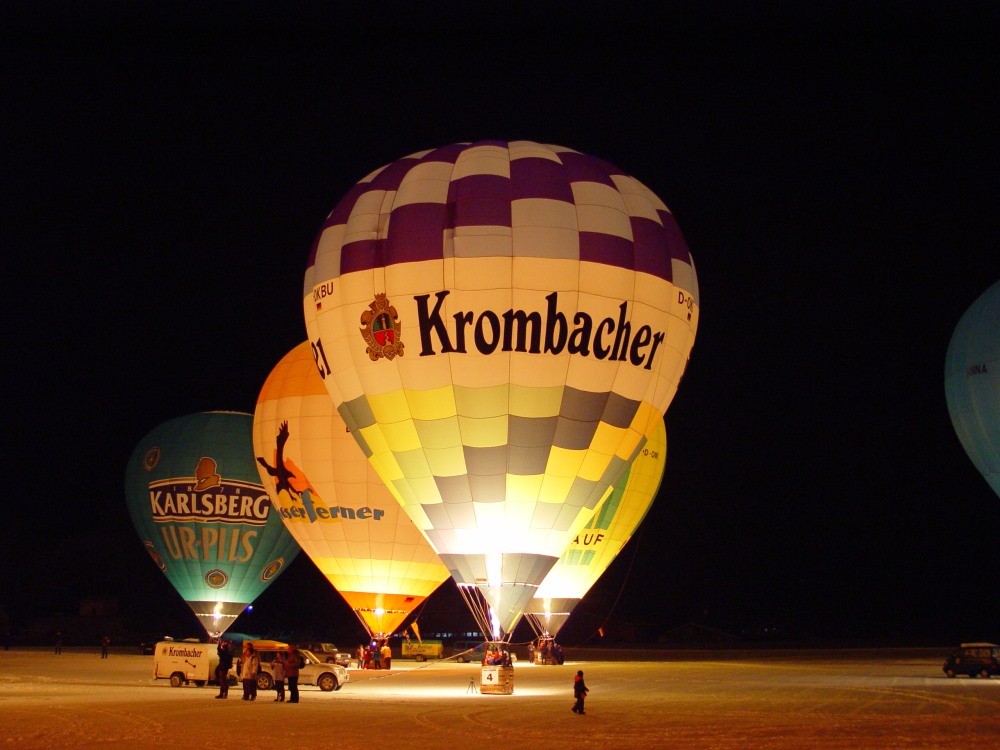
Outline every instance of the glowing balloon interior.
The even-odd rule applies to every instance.
[[[618,482],[610,495],[599,506],[588,523],[575,537],[542,583],[526,611],[527,618],[538,635],[555,636],[579,602],[611,564],[643,520],[657,495],[662,479],[666,460],[667,440],[664,421],[656,417],[648,432],[648,441],[629,469],[627,475]]]
[[[609,163],[562,147],[526,142],[490,142],[453,145],[408,156],[365,177],[335,207],[318,234],[305,276],[304,307],[307,329],[323,381],[368,459],[462,587],[477,587],[491,613],[486,632],[510,631],[553,564],[641,450],[650,414],[663,415],[676,390],[694,341],[699,315],[698,286],[691,256],[671,212],[648,188]]]
[[[306,341],[287,354],[270,373],[260,393],[254,417],[253,438],[260,476],[285,524],[296,541],[348,603],[370,634],[390,634],[450,575],[439,558],[378,477],[337,412],[317,372],[309,345]]]
[[[220,636],[243,610],[286,568],[300,550],[280,520],[257,474],[251,438],[252,416],[234,412],[210,412],[189,415],[165,422],[145,436],[135,448],[127,465],[125,486],[127,506],[134,525],[149,555],[185,600],[210,636]]]
[[[983,475],[994,491],[1000,496],[1000,280],[983,293],[966,311],[957,325],[949,345],[946,358],[945,381],[946,400],[952,423],[962,445],[975,466]]]

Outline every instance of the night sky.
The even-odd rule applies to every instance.
[[[0,12],[3,129],[0,178],[3,260],[6,519],[0,539],[0,604],[17,625],[36,614],[70,609],[81,594],[127,599],[143,622],[183,618],[187,609],[146,556],[128,518],[123,493],[125,464],[139,438],[166,419],[202,410],[252,410],[261,385],[278,360],[305,337],[300,294],[308,250],[322,220],[349,187],[372,170],[413,152],[460,141],[524,139],[567,146],[610,161],[648,185],[674,212],[695,258],[701,291],[701,322],[689,367],[666,417],[669,446],[664,483],[646,521],[586,602],[595,615],[652,623],[657,633],[695,620],[734,633],[774,627],[793,637],[948,642],[1000,639],[1000,501],[968,460],[951,427],[942,390],[945,349],[961,313],[1000,276],[997,198],[997,12],[991,4],[838,5],[838,11],[775,6],[754,12],[695,3],[663,17],[600,25],[601,18],[477,11],[437,18],[386,7],[373,16],[334,17],[331,4],[255,17],[240,6],[169,12],[141,3],[7,3]],[[332,602],[322,614],[352,619],[304,556],[260,598],[254,616],[316,609],[301,591],[315,590]]]

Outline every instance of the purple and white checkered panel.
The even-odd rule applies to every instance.
[[[315,266],[326,232],[333,230],[343,251],[338,268],[312,275],[311,283],[357,271],[396,264],[446,257],[449,245],[444,234],[474,227],[501,227],[509,229],[562,229],[562,242],[534,247],[529,243],[515,252],[513,240],[508,254],[550,255],[621,267],[673,280],[675,261],[691,266],[690,253],[675,221],[664,204],[647,187],[607,162],[568,149],[525,142],[482,142],[474,144],[457,144],[412,155],[376,171],[355,185],[328,216],[309,256],[308,267]],[[568,224],[552,227],[552,211],[564,217]],[[567,204],[563,211],[555,203]]]

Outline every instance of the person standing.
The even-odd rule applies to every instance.
[[[55,635],[55,642],[54,647],[55,651],[55,655],[61,655],[62,651],[63,639],[63,635],[61,631],[57,631]]]
[[[104,635],[101,640],[101,659],[108,659],[108,652],[110,641],[109,637],[106,635]]]
[[[243,700],[248,701],[255,701],[257,694],[257,675],[260,665],[260,660],[252,644],[248,642],[244,644],[240,675],[243,686]]]
[[[283,653],[278,652],[271,664],[271,668],[276,694],[275,702],[284,702],[285,698],[285,657]]]
[[[391,668],[391,657],[392,659],[391,648],[389,645],[388,639],[385,639],[380,650],[382,667],[387,670]]]
[[[228,674],[233,665],[233,657],[228,640],[221,640],[218,646],[217,650],[219,661],[215,671],[215,677],[220,691],[216,699],[227,699],[229,685]]]
[[[584,672],[579,669],[574,678],[574,682],[573,686],[575,701],[572,711],[581,715],[585,713],[584,707],[584,703],[589,690],[586,686],[584,680]]]
[[[364,661],[365,649],[364,644],[359,644],[356,654],[357,660],[357,669],[362,669]]]
[[[295,645],[290,645],[284,666],[284,672],[288,688],[288,703],[299,703],[298,683],[299,675],[299,669],[303,662],[302,658]]]

